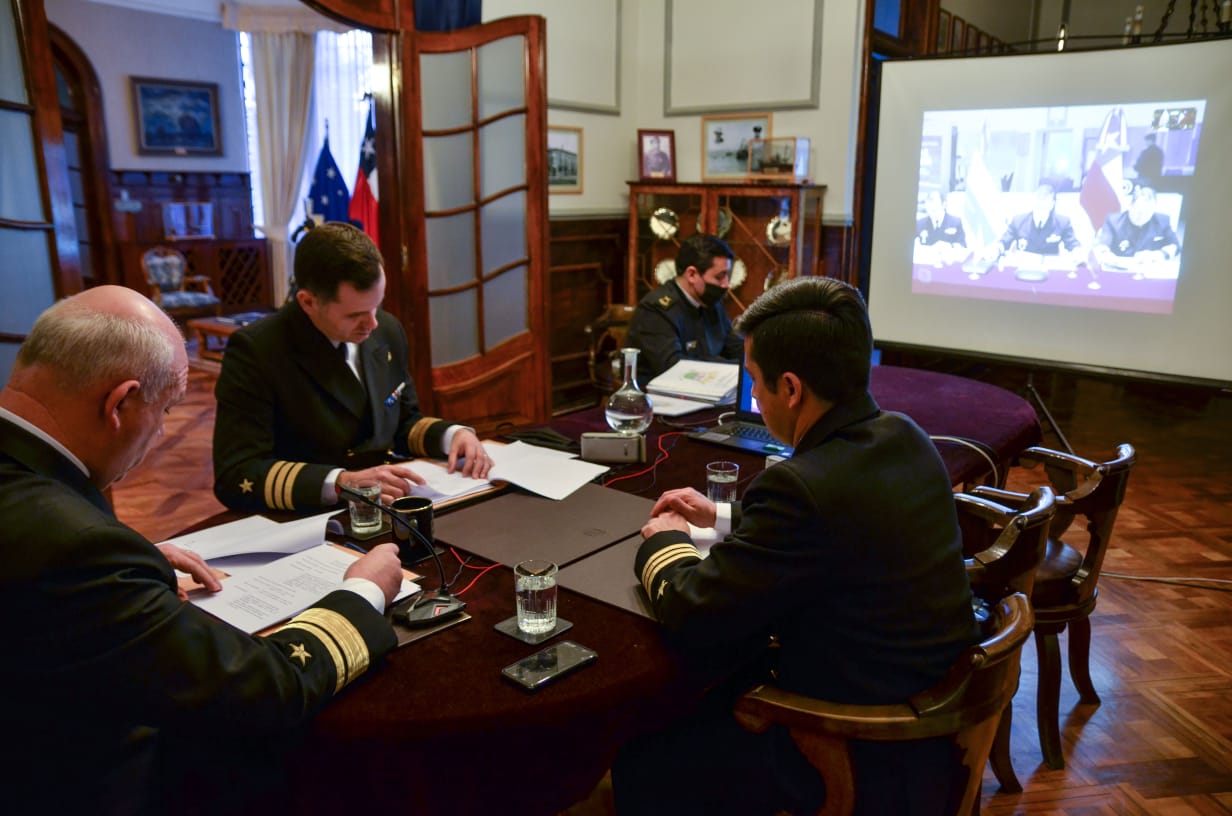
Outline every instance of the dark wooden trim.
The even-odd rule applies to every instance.
[[[377,32],[414,31],[414,13],[412,0],[302,0],[305,4],[319,12],[339,21]]]
[[[82,283],[75,222],[56,84],[48,32],[48,24],[42,0],[15,0],[19,33],[26,59],[27,85],[33,107],[33,124],[40,167],[40,184],[50,223],[54,226],[54,233],[49,234],[53,289],[56,297],[60,298],[81,291]]]
[[[110,162],[101,88],[97,75],[87,55],[64,31],[54,25],[48,25],[52,56],[66,68],[65,79],[71,83],[83,109],[80,113],[84,115],[85,144],[79,146],[82,178],[87,205],[87,215],[93,245],[94,280],[96,284],[119,283],[121,278],[113,221],[111,217]]]

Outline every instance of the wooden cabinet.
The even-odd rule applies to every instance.
[[[752,301],[774,283],[803,275],[824,275],[822,255],[822,209],[825,186],[803,184],[779,184],[630,182],[628,271],[625,295],[629,304],[636,304],[644,293],[659,285],[655,270],[669,277],[680,242],[699,231],[719,236],[730,245],[738,261],[733,263],[733,280],[727,307],[733,317],[743,312]],[[674,220],[677,227],[672,235],[662,227]]]

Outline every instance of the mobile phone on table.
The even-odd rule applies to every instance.
[[[527,691],[533,692],[561,676],[591,663],[597,658],[596,652],[573,641],[563,641],[546,648],[502,669],[502,676]]]

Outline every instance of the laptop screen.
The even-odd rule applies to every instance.
[[[752,394],[753,380],[748,374],[746,368],[741,364],[739,372],[737,410],[736,417],[738,421],[752,422],[760,424],[763,422],[759,406]]]

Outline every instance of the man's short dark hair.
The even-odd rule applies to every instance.
[[[344,222],[325,222],[308,231],[296,247],[294,266],[294,275],[297,288],[306,290],[327,302],[336,301],[339,285],[344,282],[349,283],[358,291],[366,291],[376,284],[382,272],[382,260],[379,250],[369,236],[351,224]]]
[[[837,279],[818,277],[805,277],[784,282],[761,295],[735,323],[734,329],[752,340],[752,356],[761,371],[766,385],[772,392],[783,373],[791,370],[818,397],[836,403],[846,402],[862,396],[869,387],[872,334],[865,303],[858,290]]]
[[[689,266],[695,267],[699,272],[703,273],[710,269],[716,257],[721,257],[730,260],[734,260],[734,253],[726,243],[714,236],[702,233],[697,233],[682,242],[676,258],[676,275],[682,275]]]

